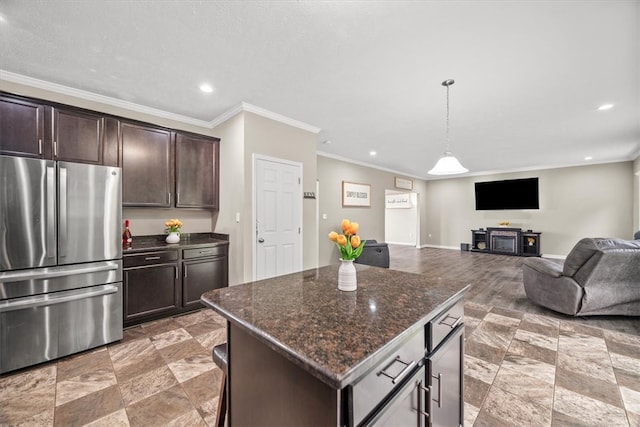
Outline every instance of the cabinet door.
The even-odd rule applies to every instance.
[[[173,184],[172,141],[172,132],[165,129],[124,122],[121,122],[121,129],[122,159],[121,164],[123,171],[123,206],[137,206],[170,207]]]
[[[182,207],[218,209],[218,181],[219,173],[218,169],[219,157],[219,139],[195,136],[178,133],[176,137],[176,207]]]
[[[103,152],[104,130],[105,119],[102,115],[88,113],[79,111],[53,108],[53,124],[54,128],[53,137],[53,152],[55,160],[60,160],[81,163],[97,164],[101,165],[103,160]]]
[[[400,426],[407,427],[413,426],[418,427],[423,427],[425,418],[423,412],[424,391],[423,382],[425,371],[424,365],[412,377],[385,405],[378,414],[374,415],[373,419],[364,424],[379,427],[385,426],[394,427]]]
[[[187,261],[183,261],[183,276],[182,281],[183,285],[182,294],[182,303],[183,307],[200,306],[200,298],[203,293],[218,288],[226,287],[228,282],[227,271],[227,256]]]
[[[429,369],[426,380],[430,383],[430,397],[427,403],[427,407],[429,414],[429,425],[435,427],[463,426],[463,386],[464,324],[457,327],[428,359]]]
[[[44,112],[45,108],[43,105],[10,97],[0,96],[0,154],[28,157],[43,158],[50,158],[50,156],[46,156],[44,148],[45,124]]]
[[[129,323],[139,318],[173,311],[178,308],[179,294],[177,264],[161,264],[135,268],[124,269],[124,320]]]

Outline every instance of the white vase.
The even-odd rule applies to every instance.
[[[344,291],[353,291],[357,290],[357,280],[356,269],[353,264],[353,260],[345,260],[341,259],[341,264],[338,270],[338,289]]]
[[[170,232],[166,239],[165,238],[166,243],[171,243],[169,244],[178,243],[180,240],[180,236],[178,232]]]

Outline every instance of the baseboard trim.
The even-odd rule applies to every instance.
[[[424,244],[426,245],[422,245],[418,246],[418,249],[427,248],[445,249],[452,250],[459,250],[461,249],[457,246],[446,246],[440,245]],[[541,255],[542,258],[558,259],[562,259],[562,260],[566,259],[566,255],[546,254]],[[390,243],[392,242],[387,242]]]
[[[418,248],[432,248],[443,249],[456,250],[460,250],[460,247],[458,246],[448,246],[438,245],[424,244],[426,245],[422,245]]]
[[[416,247],[416,245],[417,244],[413,243],[400,242],[388,241],[383,242],[389,244],[407,246]]]

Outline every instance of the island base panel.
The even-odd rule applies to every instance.
[[[229,425],[277,426],[316,426],[339,425],[338,414],[338,407],[340,400],[340,391],[332,388],[291,362],[245,331],[229,323],[228,327],[229,371],[228,381],[229,399]]]

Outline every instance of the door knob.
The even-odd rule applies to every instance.
[[[259,238],[258,241],[259,243],[263,243],[264,241],[264,239],[263,238]]]

